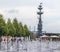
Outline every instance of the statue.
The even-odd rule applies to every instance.
[[[42,37],[42,24],[41,15],[44,13],[40,11],[44,8],[42,8],[42,3],[40,3],[38,10],[39,8],[39,12],[36,13],[39,15],[39,19],[38,28],[37,37],[38,39],[41,35]]]

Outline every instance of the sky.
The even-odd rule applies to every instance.
[[[42,22],[43,26],[43,30],[41,31],[45,31],[51,33],[60,33],[60,5],[59,7],[60,3],[60,0],[0,0],[0,14],[3,14],[5,21],[6,19],[6,22],[9,17],[12,21],[14,18],[17,18],[18,21],[23,23],[23,25],[26,24],[28,25],[29,30],[34,31],[34,27],[35,27],[35,31],[37,31],[38,20],[39,16],[37,14],[38,10],[39,12],[38,8],[41,2],[44,4],[42,4],[43,10],[41,11],[45,14],[42,15],[42,20],[43,24]]]

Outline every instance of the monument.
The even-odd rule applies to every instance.
[[[37,37],[38,39],[41,35],[42,37],[42,22],[41,15],[44,13],[40,10],[44,9],[42,7],[42,3],[40,3],[38,10],[39,8],[39,12],[36,13],[40,16],[39,17],[38,28]]]

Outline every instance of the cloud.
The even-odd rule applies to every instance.
[[[23,7],[10,8],[6,8],[8,9],[4,8],[5,9],[1,10],[4,14],[2,15],[4,15],[4,19],[7,20],[9,17],[12,21],[15,17],[19,20],[17,21],[21,21],[23,24],[27,24],[29,28],[29,26],[30,26],[34,27],[32,26],[37,26],[38,21],[37,14],[37,9],[36,11],[37,8],[29,6],[21,6]],[[32,25],[32,24],[33,24],[34,25]]]
[[[36,9],[38,9],[36,7],[26,6],[22,6],[22,7],[10,8],[4,9],[6,8],[2,9],[5,11],[2,11],[6,14],[8,14],[15,15],[13,14],[17,15],[16,18],[18,16],[26,18],[35,18],[37,14],[36,11],[37,13]]]
[[[59,29],[60,25],[60,21],[56,21],[51,23],[45,24],[44,30],[47,32],[54,33],[52,32],[56,33],[58,32],[59,34],[60,32],[60,27]]]
[[[44,15],[47,16],[56,16],[54,17],[59,16],[60,16],[60,9],[52,9],[45,7],[44,6],[43,12],[44,10]]]
[[[13,9],[11,9],[7,12],[10,13],[18,13],[20,11]]]

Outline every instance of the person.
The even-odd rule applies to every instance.
[[[2,41],[2,37],[0,37],[0,43]]]
[[[17,40],[15,39],[17,38],[13,37],[12,36],[11,41],[15,41],[14,42]]]

